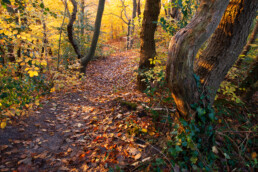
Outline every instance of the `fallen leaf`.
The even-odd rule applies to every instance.
[[[135,156],[135,160],[137,160],[141,158],[141,153],[139,153]]]
[[[147,129],[143,128],[141,131],[145,133],[147,133]]]
[[[1,129],[4,129],[6,126],[6,122],[1,122]]]
[[[256,152],[252,152],[251,156],[253,160],[256,159],[257,155],[257,153]]]

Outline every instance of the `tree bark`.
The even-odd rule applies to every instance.
[[[80,52],[79,47],[75,39],[74,38],[73,29],[73,25],[76,19],[77,9],[77,2],[74,0],[70,0],[73,5],[73,10],[72,14],[70,18],[69,24],[67,25],[67,29],[69,41],[73,47],[75,51],[75,52],[77,55],[78,59],[81,59],[82,56]]]
[[[84,30],[85,32],[84,25],[84,16],[85,4],[84,0],[81,0],[81,24],[80,22],[81,26],[81,38],[84,34]]]
[[[60,53],[61,45],[62,35],[63,27],[66,15],[67,9],[68,11],[67,6],[67,1],[65,1],[65,6],[64,4],[65,8],[64,6],[65,10],[64,8],[64,14],[62,23],[60,27],[59,38],[58,53],[58,59],[57,66],[57,70],[59,70],[60,58]]]
[[[130,49],[130,41],[131,37],[130,39],[131,35],[131,19],[128,20],[127,29],[127,34],[126,43],[127,41],[126,48],[127,50]]]
[[[179,20],[180,18],[180,12],[178,7],[173,7],[171,8],[170,17],[176,20]],[[170,0],[171,4],[172,5],[176,3],[176,0]]]
[[[200,76],[201,83],[203,84],[203,91],[206,95],[208,102],[212,104],[214,101],[215,96],[220,84],[224,79],[226,75],[229,70],[233,65],[237,59],[246,43],[250,30],[252,22],[256,16],[256,12],[258,8],[258,0],[231,0],[228,6],[218,27],[214,33],[208,44],[206,49],[202,52],[196,62],[195,69],[196,74]]]
[[[253,42],[254,44],[257,37],[258,29],[258,22],[256,22],[256,24],[250,37],[248,42],[244,48],[241,54],[239,59],[237,60],[236,65],[236,66],[240,67],[241,63],[242,65],[243,60],[246,56],[250,50],[251,48],[251,44],[252,46]]]
[[[130,49],[131,49],[133,45],[133,40],[134,42],[133,38],[134,28],[135,30],[134,20],[136,16],[137,3],[136,0],[133,0],[133,6],[132,19],[128,22],[129,24],[128,34],[129,36],[129,44],[127,48]]]
[[[0,45],[0,60],[2,65],[4,66],[5,64],[5,51]]]
[[[44,14],[44,8],[41,9],[42,14],[42,18],[43,34],[43,46],[41,52],[41,56],[44,56],[46,59],[47,55],[47,46],[48,42],[47,35],[47,27]],[[44,2],[45,1],[41,0],[41,2],[43,5],[44,7]]]
[[[170,41],[168,57],[166,69],[166,77],[168,85],[172,92],[172,96],[174,99],[178,109],[181,115],[185,117],[189,116],[192,112],[191,105],[199,101],[200,95],[198,91],[198,87],[195,75],[193,69],[194,60],[197,53],[202,44],[207,40],[216,29],[225,10],[230,0],[212,0],[214,1],[206,0],[202,0],[196,14],[188,25],[184,28],[177,32],[175,36]]]
[[[141,2],[142,1],[138,0],[137,5],[137,14],[138,18],[140,18],[141,12]]]
[[[144,13],[143,19],[142,28],[140,36],[141,42],[140,52],[140,56],[139,69],[138,67],[139,73],[137,77],[137,85],[139,90],[144,91],[147,87],[145,82],[146,78],[143,73],[154,67],[154,66],[155,65],[151,64],[149,59],[154,59],[156,52],[154,36],[156,28],[157,28],[157,22],[160,11],[161,1],[159,0],[146,0],[145,8]]]
[[[94,56],[97,45],[98,40],[100,32],[101,22],[104,9],[105,4],[105,0],[99,0],[98,9],[95,22],[94,34],[93,36],[91,45],[90,50],[87,56],[82,58],[81,63],[81,72],[84,73],[86,72],[86,68],[89,62],[93,57]]]

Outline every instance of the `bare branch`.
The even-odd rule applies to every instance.
[[[124,20],[121,14],[121,16],[120,16],[113,13],[108,13],[110,14],[104,14],[107,15],[113,15],[121,19],[122,21],[128,25],[129,23]]]

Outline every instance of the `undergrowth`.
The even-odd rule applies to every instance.
[[[257,168],[257,138],[257,122],[255,113],[246,107],[246,102],[243,102],[238,94],[239,87],[233,82],[225,81],[222,83],[213,107],[209,106],[204,107],[202,103],[203,95],[198,104],[192,105],[192,109],[195,110],[195,118],[190,121],[187,121],[175,112],[168,111],[175,107],[170,93],[166,86],[164,69],[160,64],[153,69],[145,73],[147,86],[145,92],[151,99],[149,111],[152,115],[156,130],[159,133],[160,137],[154,139],[151,143],[161,151],[166,157],[159,155],[147,165],[143,163],[141,168],[153,171],[162,171],[166,169],[175,170],[214,171],[229,171],[233,170],[238,171],[249,170],[251,171]],[[162,64],[162,58],[157,57],[150,63]],[[237,78],[233,73],[229,73],[232,79]],[[156,106],[164,110],[159,111],[155,110]],[[200,78],[196,76],[197,86]],[[245,92],[245,87],[240,89]]]

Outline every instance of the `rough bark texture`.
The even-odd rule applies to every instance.
[[[0,45],[0,61],[3,66],[5,65],[5,51]]]
[[[207,102],[213,103],[216,93],[221,83],[224,79],[227,73],[237,59],[246,43],[247,37],[248,37],[253,20],[256,16],[256,12],[258,8],[258,0],[231,0],[228,6],[218,27],[214,33],[208,44],[206,49],[201,53],[196,63],[195,68],[196,73],[200,78],[203,85],[204,92],[207,96]]]
[[[160,11],[160,0],[146,0],[144,14],[143,18],[142,29],[140,37],[141,41],[140,53],[139,72],[140,72],[137,77],[137,81],[138,89],[142,91],[146,89],[146,88],[145,76],[140,74],[148,70],[154,66],[151,64],[149,59],[153,59],[155,57],[156,53],[154,36],[157,25],[156,20],[157,22]]]
[[[180,12],[178,7],[173,7],[170,12],[170,17],[174,19],[179,20],[180,18]],[[172,5],[176,3],[176,0],[172,0],[170,1]]]
[[[83,57],[81,61],[81,72],[84,73],[86,72],[86,69],[87,65],[89,62],[94,56],[97,45],[98,40],[100,32],[101,22],[104,9],[105,4],[105,0],[99,0],[98,9],[95,22],[94,34],[93,36],[91,45],[89,53],[88,52],[87,56]]]
[[[47,27],[44,14],[43,13],[44,12],[42,8],[41,12],[42,12],[42,19],[43,33],[43,46],[41,52],[41,56],[47,57],[47,46],[48,42],[47,35]],[[41,0],[41,2],[43,5],[44,7],[44,2],[45,1]]]
[[[67,1],[65,1],[65,5],[63,6],[65,6],[63,19],[62,23],[60,27],[59,37],[58,52],[58,59],[57,66],[57,70],[59,70],[60,58],[61,43],[62,38],[62,34],[64,22],[66,17],[67,7]]]
[[[127,43],[126,48],[127,50],[130,49],[130,44],[131,30],[131,19],[128,20],[127,31],[127,36],[126,41]]]
[[[84,34],[85,29],[84,26],[84,17],[85,13],[84,15],[85,8],[85,4],[84,0],[81,0],[81,19],[80,23],[81,27],[80,25],[81,29],[81,38]]]
[[[77,9],[77,2],[74,0],[69,0],[72,2],[73,6],[73,10],[72,14],[70,18],[69,24],[67,25],[67,29],[69,41],[73,47],[78,57],[78,59],[81,59],[82,56],[79,50],[79,47],[74,38],[73,31],[73,25],[76,19]]]
[[[251,48],[251,44],[252,46],[253,42],[254,44],[257,37],[258,29],[258,22],[256,22],[256,24],[250,37],[248,42],[241,53],[241,55],[239,56],[241,56],[238,60],[236,64],[238,67],[241,65],[243,60],[250,50]]]
[[[166,18],[168,19],[172,19],[170,18],[174,19],[179,20],[180,16],[180,11],[178,7],[173,5],[177,5],[176,2],[178,0],[170,0],[168,6],[170,7],[166,7],[164,3],[163,5],[164,9]]]
[[[200,5],[195,16],[187,26],[179,31],[170,41],[168,58],[167,62],[166,71],[166,77],[168,85],[172,92],[173,97],[180,113],[184,116],[191,114],[191,104],[198,102],[199,98],[198,88],[194,74],[193,67],[194,61],[196,54],[201,46],[211,35],[215,31],[228,4],[230,0],[212,0],[214,1],[206,0],[201,0]]]
[[[133,9],[131,23],[130,27],[131,27],[130,31],[130,35],[129,48],[130,50],[132,48],[134,39],[133,40],[134,29],[135,31],[135,26],[134,22],[136,22],[134,20],[136,16],[137,3],[136,0],[133,0]]]
[[[138,18],[140,18],[141,12],[141,0],[138,0],[137,5],[137,14]]]

